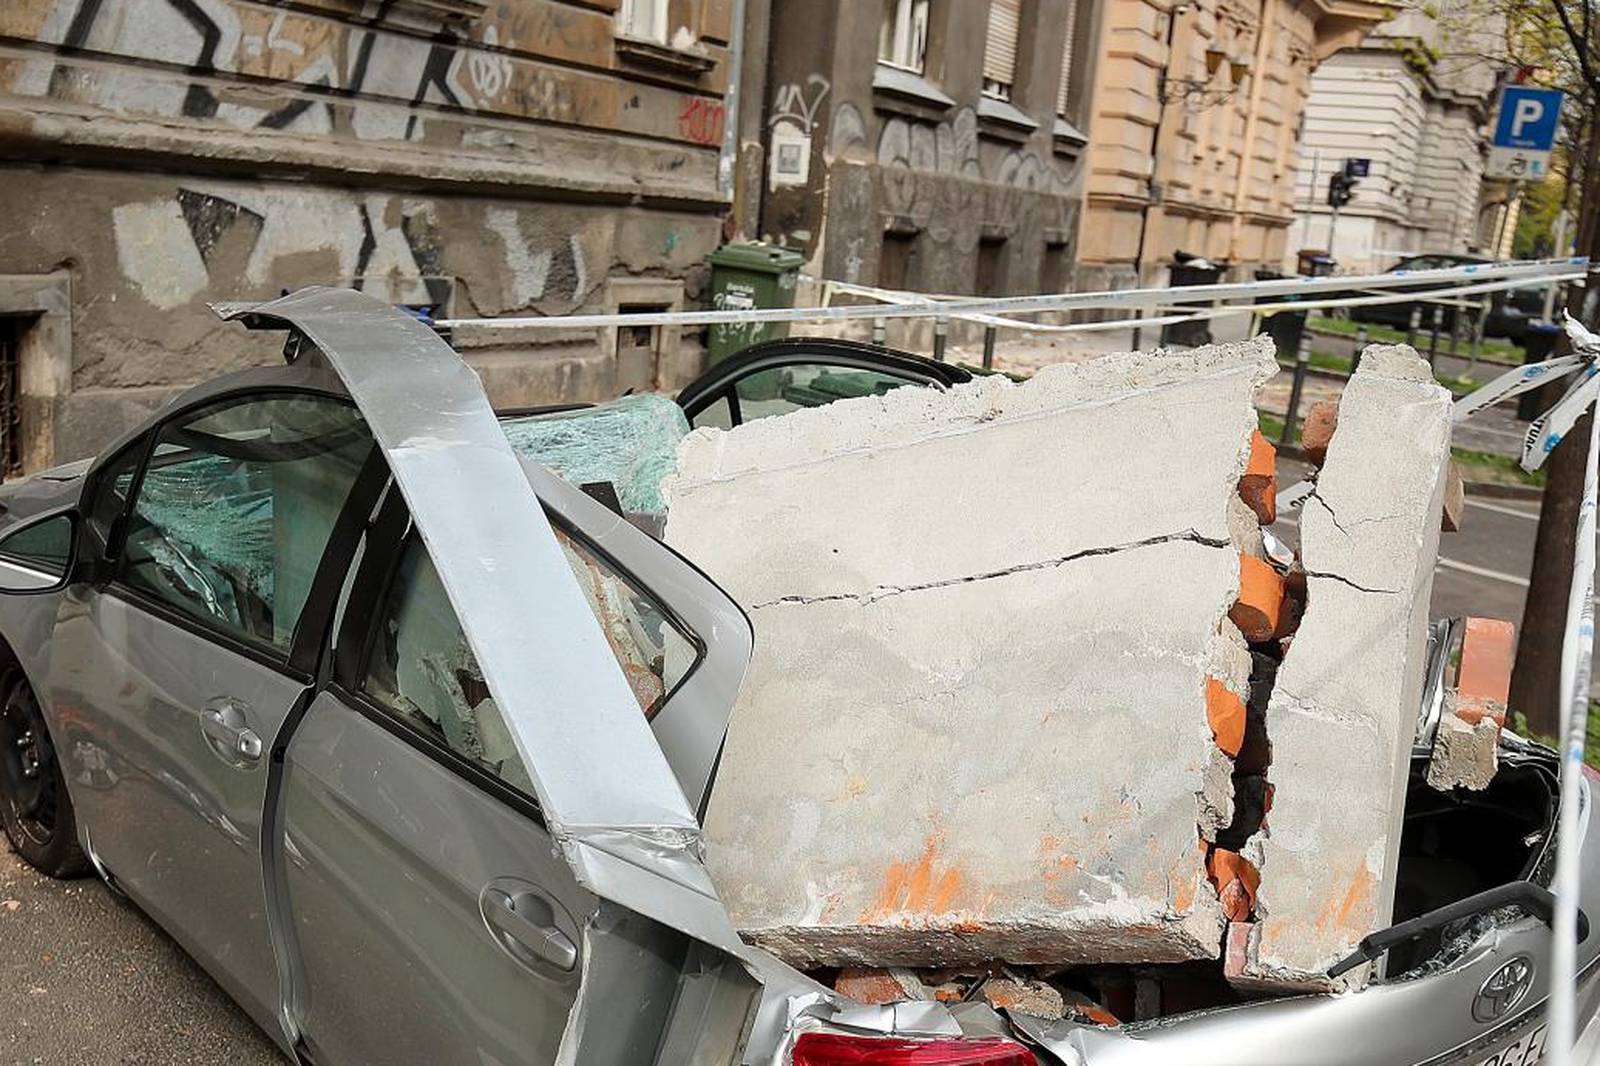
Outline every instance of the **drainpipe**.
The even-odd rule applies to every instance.
[[[1168,75],[1173,63],[1173,45],[1176,25],[1180,15],[1187,13],[1189,6],[1188,0],[1179,0],[1168,9],[1168,23],[1165,40],[1165,58],[1163,68],[1158,72],[1157,93],[1158,113],[1151,137],[1151,168],[1145,203],[1141,211],[1140,227],[1133,266],[1135,277],[1133,283],[1136,288],[1144,286],[1142,276],[1150,212],[1153,205],[1153,194],[1160,181],[1159,171],[1161,139],[1167,106],[1166,97]],[[1132,349],[1137,350],[1141,347],[1142,328],[1135,325],[1132,332]]]
[[[718,160],[718,192],[721,199],[732,201],[739,143],[740,85],[744,45],[744,28],[746,13],[746,0],[734,0],[728,57],[727,88],[725,97],[724,132]]]
[[[1250,170],[1254,162],[1253,147],[1257,132],[1259,109],[1269,45],[1274,36],[1277,11],[1277,0],[1262,0],[1255,52],[1251,73],[1252,83],[1248,101],[1243,144],[1234,197],[1228,259],[1232,264],[1239,261],[1242,230],[1242,213],[1247,195]]]

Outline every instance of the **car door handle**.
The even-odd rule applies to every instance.
[[[576,944],[556,926],[555,910],[550,902],[535,892],[519,889],[505,890],[491,886],[482,894],[483,915],[497,941],[508,954],[525,965],[532,965],[536,959],[553,965],[564,971],[572,970],[577,960]]]
[[[248,726],[243,704],[231,700],[220,700],[207,704],[200,712],[201,730],[209,746],[220,756],[233,765],[257,762],[263,753],[263,745],[258,735]]]

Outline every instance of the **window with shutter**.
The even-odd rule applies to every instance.
[[[1021,0],[991,0],[988,15],[988,23],[983,62],[983,93],[999,99],[1010,100],[1016,71],[1016,54],[1019,29]]]
[[[1059,80],[1056,107],[1056,113],[1064,117],[1068,114],[1069,95],[1073,58],[1074,33],[1076,18],[1076,0],[1069,0],[1065,16],[1062,67]]]

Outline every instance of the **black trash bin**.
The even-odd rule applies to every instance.
[[[1178,251],[1170,268],[1170,287],[1178,287],[1216,284],[1226,268],[1227,263],[1217,263],[1200,256]],[[1213,341],[1209,318],[1163,325],[1160,343],[1196,346],[1209,344]],[[1204,307],[1210,305],[1208,300],[1191,306]]]
[[[1522,342],[1524,349],[1524,365],[1543,361],[1551,357],[1557,339],[1562,332],[1561,327],[1552,322],[1539,320],[1528,323]],[[1518,418],[1524,421],[1530,421],[1545,412],[1559,400],[1571,379],[1563,378],[1522,394],[1518,401]]]
[[[1294,360],[1304,331],[1308,313],[1281,311],[1265,317],[1260,324],[1260,332],[1268,334],[1274,341],[1279,361]],[[1278,304],[1288,302],[1297,302],[1301,297],[1297,294],[1275,296],[1260,296],[1255,298],[1254,304]],[[1255,270],[1255,281],[1281,280],[1285,275],[1270,267]]]

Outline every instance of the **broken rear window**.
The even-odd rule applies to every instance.
[[[531,783],[421,539],[411,536],[387,596],[364,685],[367,695],[415,727],[515,788],[531,795]],[[643,713],[652,717],[699,660],[697,644],[642,590],[586,544],[553,525],[568,562]]]

